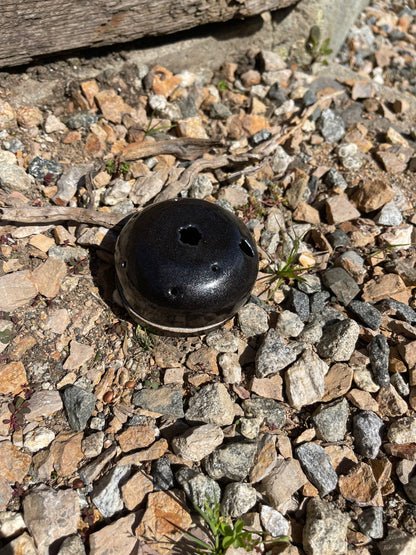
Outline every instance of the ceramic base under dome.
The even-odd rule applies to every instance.
[[[247,300],[257,276],[258,266],[257,247],[247,227],[235,215],[215,204],[195,199],[177,199],[153,205],[132,216],[120,233],[116,247],[115,260],[119,292],[124,304],[134,319],[145,325],[162,331],[188,334],[205,332],[219,326],[232,317]]]

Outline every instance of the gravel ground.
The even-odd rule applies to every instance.
[[[210,543],[212,539],[194,507],[217,498],[227,522],[244,521],[247,530],[263,531],[265,540],[289,535],[290,543],[258,545],[257,552],[320,555],[353,552],[361,555],[416,553],[416,253],[415,248],[416,94],[415,53],[416,9],[412,2],[373,2],[352,30],[335,63],[325,66],[317,50],[310,66],[301,68],[269,51],[248,51],[244,59],[227,63],[215,73],[205,70],[175,74],[167,68],[126,63],[119,69],[123,51],[100,58],[72,58],[1,75],[0,110],[0,544],[0,554],[195,553],[197,545],[184,531]],[[152,334],[131,321],[114,296],[114,246],[124,218],[134,210],[177,195],[214,202],[235,213],[247,224],[259,247],[260,272],[249,302],[225,326],[202,336],[174,337]],[[244,553],[246,549],[229,547],[226,555]]]

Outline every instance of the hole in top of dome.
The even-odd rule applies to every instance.
[[[196,227],[191,225],[192,226],[185,227],[179,229],[179,239],[182,243],[194,246],[198,245],[198,244],[202,238],[202,234],[200,232]]]
[[[254,257],[255,254],[251,246],[247,240],[248,239],[242,239],[239,244],[239,246],[243,253],[251,257]]]

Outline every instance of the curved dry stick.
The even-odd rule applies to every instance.
[[[38,224],[43,224],[56,223],[60,221],[70,221],[78,223],[85,223],[104,227],[111,228],[121,221],[127,215],[114,214],[102,212],[90,209],[65,207],[33,207],[11,208],[0,207],[0,223],[5,224],[5,223]]]

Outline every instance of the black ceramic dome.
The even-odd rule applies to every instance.
[[[115,260],[119,292],[126,307],[137,321],[161,330],[183,333],[203,332],[215,327],[232,317],[247,300],[256,279],[258,268],[258,260],[256,244],[244,223],[230,212],[217,205],[198,199],[176,199],[155,204],[132,216],[121,232],[116,245]]]

